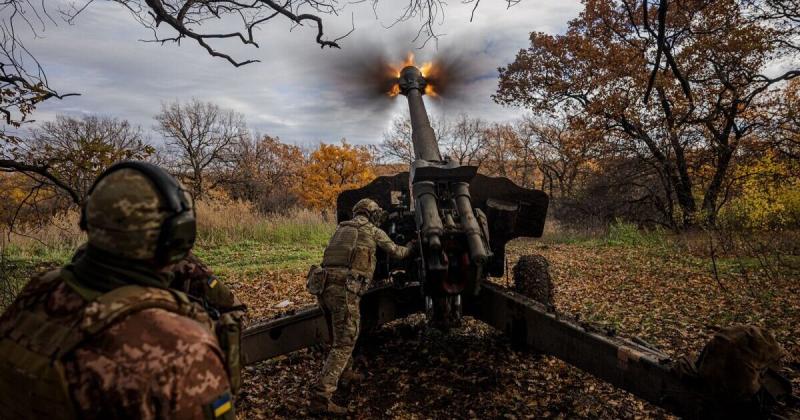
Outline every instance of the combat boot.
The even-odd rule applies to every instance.
[[[348,409],[338,405],[329,398],[323,395],[316,394],[312,396],[309,407],[309,410],[312,414],[321,415],[345,416],[348,412]]]

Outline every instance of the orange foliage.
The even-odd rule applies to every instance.
[[[365,185],[376,177],[373,161],[373,154],[370,148],[363,146],[353,146],[343,140],[340,145],[321,143],[318,149],[311,154],[306,164],[300,172],[300,181],[296,188],[296,192],[307,206],[318,209],[327,209],[335,207],[336,198],[341,191],[358,188]]]
[[[37,188],[37,183],[30,178],[20,173],[4,173],[0,172],[0,197],[4,197],[0,202],[0,221],[3,225],[20,224],[26,224],[36,221],[40,214],[34,209],[31,206],[35,203],[47,202],[56,196],[55,192],[49,188]],[[37,209],[44,214],[49,214],[49,209]]]

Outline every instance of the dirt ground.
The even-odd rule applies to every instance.
[[[668,418],[669,414],[554,358],[513,350],[507,338],[481,323],[468,319],[464,326],[445,335],[425,328],[421,315],[389,324],[359,341],[355,356],[357,369],[367,376],[363,382],[338,391],[335,399],[349,404],[353,418],[620,418]],[[800,388],[800,283],[791,275],[774,276],[740,275],[733,268],[714,279],[706,261],[663,249],[566,244],[546,245],[526,240],[511,246],[509,268],[519,255],[537,253],[548,258],[555,284],[556,310],[640,337],[676,357],[698,351],[713,333],[713,327],[745,323],[761,325],[772,331],[789,355],[784,362],[784,373],[791,378],[796,390]],[[321,366],[325,353],[315,348],[245,367],[243,392],[239,405],[239,418],[295,418],[307,416],[308,389]],[[303,273],[298,269],[268,273],[247,279],[233,279],[235,290],[252,309],[252,318],[263,318],[313,301],[303,290]],[[510,280],[503,278],[493,280],[503,284]]]

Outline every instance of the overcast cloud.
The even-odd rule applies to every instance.
[[[290,32],[288,22],[275,20],[257,35],[261,45],[259,49],[233,44],[219,45],[238,59],[256,58],[262,62],[235,68],[226,61],[208,56],[202,48],[188,40],[179,45],[137,42],[152,35],[119,6],[109,2],[94,2],[71,26],[63,22],[24,42],[47,70],[50,86],[62,92],[80,92],[81,96],[49,101],[38,108],[35,118],[39,121],[52,119],[57,115],[105,114],[126,119],[150,131],[162,102],[195,98],[216,103],[244,114],[250,127],[261,133],[276,136],[287,142],[299,144],[336,141],[343,137],[354,143],[377,143],[393,117],[406,112],[404,100],[362,101],[353,89],[358,84],[341,84],[335,73],[341,71],[342,64],[365,48],[382,48],[402,61],[405,51],[415,51],[419,63],[445,51],[468,57],[478,70],[463,96],[429,102],[429,110],[434,116],[450,118],[465,113],[492,121],[508,121],[517,118],[524,111],[495,105],[489,98],[496,88],[496,68],[512,61],[517,51],[527,46],[530,31],[563,32],[569,19],[575,17],[580,9],[579,1],[527,0],[507,10],[502,0],[482,0],[473,22],[469,22],[470,7],[452,1],[446,11],[446,22],[437,29],[444,34],[437,46],[432,42],[418,51],[412,42],[418,22],[412,21],[384,30],[391,21],[392,1],[385,0],[377,21],[368,3],[349,6],[357,30],[341,42],[343,50],[320,49],[313,39],[314,30],[301,28]],[[351,15],[326,19],[326,33],[332,37],[350,30]]]

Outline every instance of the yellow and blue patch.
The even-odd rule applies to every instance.
[[[213,289],[214,288],[218,285],[218,278],[215,276],[213,275],[209,277],[207,283],[209,287],[209,288]]]
[[[210,409],[212,416],[214,419],[222,417],[229,413],[231,413],[233,408],[233,404],[231,395],[228,391],[224,393],[210,404]]]

